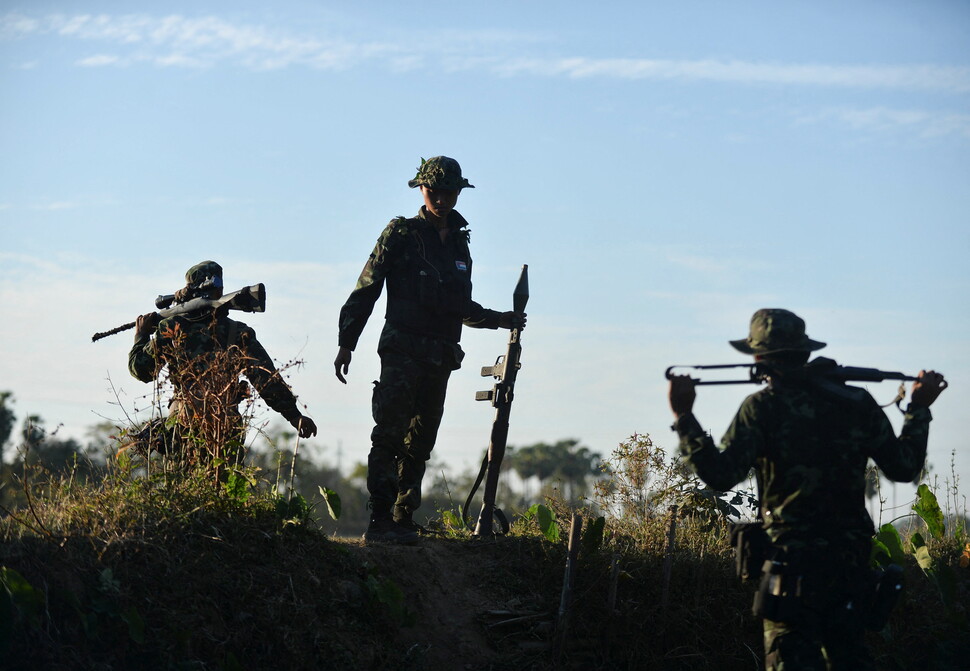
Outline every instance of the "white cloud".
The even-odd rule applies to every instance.
[[[0,39],[8,39],[31,34],[37,32],[40,28],[40,23],[38,20],[14,13],[0,17]]]
[[[76,61],[76,65],[83,67],[97,67],[117,64],[120,59],[116,56],[104,54],[93,55]]]
[[[585,78],[595,77],[634,80],[712,81],[716,82],[750,84],[802,85],[834,87],[941,90],[957,93],[970,92],[970,68],[937,66],[835,66],[811,64],[784,64],[756,63],[744,61],[564,58],[560,59],[513,59],[496,64],[493,69],[498,73],[508,76],[523,74]]]
[[[923,65],[902,66],[765,63],[739,60],[678,60],[623,58],[537,58],[514,53],[516,49],[527,49],[537,38],[526,35],[489,31],[453,33],[434,41],[414,45],[405,40],[382,43],[290,34],[268,27],[233,23],[215,16],[202,17],[133,15],[55,15],[37,19],[15,14],[0,17],[0,39],[37,34],[51,34],[89,41],[99,41],[137,50],[130,57],[168,66],[199,68],[228,61],[257,71],[302,66],[317,69],[346,69],[371,61],[397,71],[426,67],[427,62],[444,63],[447,71],[487,71],[502,76],[526,76],[644,80],[699,81],[752,85],[805,86],[902,90],[930,90],[954,93],[970,93],[970,67]],[[103,62],[81,63],[100,66]]]
[[[880,107],[870,108],[827,108],[815,113],[798,115],[796,123],[809,124],[817,124],[833,121],[856,130],[871,131],[884,131],[904,128],[914,130],[923,137],[932,138],[955,135],[970,139],[970,114]]]

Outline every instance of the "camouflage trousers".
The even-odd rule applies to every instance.
[[[794,570],[799,573],[801,595],[790,622],[780,622],[767,619],[763,620],[766,671],[814,671],[869,670],[875,668],[865,645],[865,619],[873,585],[868,567],[869,540],[863,540],[821,550],[794,551]]]
[[[395,516],[409,516],[421,505],[421,486],[426,466],[434,446],[443,412],[446,390],[451,368],[416,359],[396,352],[381,353],[381,377],[374,387],[372,408],[375,425],[371,435],[372,446],[368,459],[367,485],[370,496],[369,504],[375,516],[389,515],[393,505]]]

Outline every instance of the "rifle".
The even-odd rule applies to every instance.
[[[154,301],[159,315],[163,318],[206,310],[214,311],[225,306],[228,309],[246,312],[264,312],[266,297],[264,284],[258,283],[224,295],[216,299],[197,297],[184,302],[172,305],[175,300],[174,294],[166,295],[159,295]],[[109,331],[93,334],[92,343],[103,338],[135,327],[136,321],[121,325]]]
[[[511,328],[506,354],[499,357],[494,365],[482,367],[481,377],[491,376],[499,380],[491,390],[476,392],[475,401],[489,400],[496,409],[491,431],[489,445],[478,476],[462,510],[463,521],[467,527],[468,508],[475,493],[484,478],[483,504],[473,536],[482,537],[493,535],[493,517],[498,519],[502,534],[508,533],[510,526],[503,512],[494,505],[501,464],[505,454],[509,425],[509,419],[516,378],[520,363],[521,347],[520,338],[523,327]],[[528,265],[523,265],[519,280],[513,292],[513,308],[515,312],[524,312],[529,297],[528,280]]]
[[[871,382],[880,382],[888,380],[914,381],[918,378],[898,372],[884,371],[878,369],[837,365],[834,360],[819,357],[802,369],[811,376],[817,376],[833,382],[850,382],[854,381]],[[669,380],[675,375],[674,370],[679,368],[696,369],[726,369],[743,368],[748,369],[748,379],[732,380],[695,380],[694,385],[762,384],[770,376],[771,367],[761,362],[750,364],[681,365],[667,367],[664,377]]]
[[[845,382],[881,382],[887,380],[916,381],[917,377],[891,371],[883,371],[879,369],[838,365],[834,360],[823,357],[819,357],[799,368],[797,372],[810,381],[817,387],[850,400],[858,399],[861,392],[858,388],[845,386]],[[772,373],[772,366],[762,361],[750,364],[678,365],[667,367],[664,377],[668,380],[675,376],[674,370],[680,368],[699,370],[744,368],[748,370],[747,379],[722,380],[706,380],[694,379],[694,385],[762,384],[766,382]],[[901,410],[900,403],[905,397],[905,388],[902,382],[895,398],[881,408],[894,404]]]

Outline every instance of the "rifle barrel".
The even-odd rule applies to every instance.
[[[95,342],[103,338],[135,327],[136,323],[137,322],[133,321],[122,325],[108,331],[97,333],[92,336],[92,342]]]

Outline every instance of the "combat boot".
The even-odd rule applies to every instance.
[[[405,528],[394,521],[390,514],[376,514],[371,517],[369,525],[363,536],[364,543],[390,543],[408,545],[416,544],[419,540],[419,536],[415,531]]]
[[[429,530],[415,522],[412,517],[412,513],[401,507],[394,506],[393,520],[399,527],[421,535],[429,535]]]

